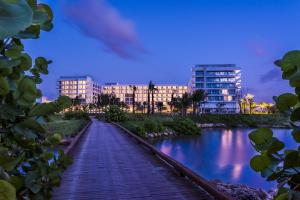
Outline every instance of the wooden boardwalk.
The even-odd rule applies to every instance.
[[[98,199],[109,199],[113,200],[132,199],[158,200],[163,199],[169,200],[178,199],[212,199],[206,192],[200,189],[182,177],[177,175],[158,159],[131,139],[120,130],[113,125],[104,122],[94,121],[87,132],[83,137],[72,153],[75,162],[63,173],[62,178],[61,186],[54,190],[54,194],[53,199],[83,199],[91,200]]]

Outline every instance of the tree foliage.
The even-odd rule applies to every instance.
[[[261,175],[269,181],[278,181],[278,191],[275,199],[300,199],[300,148],[294,149],[289,149],[285,148],[285,144],[275,137],[274,136],[272,130],[267,128],[259,128],[248,135],[254,147],[259,154],[253,157],[250,162],[251,167],[256,171],[261,173]],[[290,51],[280,60],[275,62],[276,65],[281,68],[283,79],[288,80],[291,87],[295,88],[295,93],[285,93],[277,97],[274,97],[277,109],[281,112],[289,116],[290,122],[293,128],[292,135],[296,143],[300,143],[300,51]]]
[[[37,86],[42,82],[41,75],[48,74],[48,65],[52,62],[42,57],[39,57],[33,60],[25,51],[22,39],[38,39],[41,31],[51,31],[53,15],[49,5],[39,3],[35,0],[2,0],[0,3],[0,199],[50,199],[52,188],[59,185],[60,179],[60,174],[70,161],[63,153],[63,151],[58,151],[57,156],[53,152],[53,148],[60,142],[61,136],[58,134],[46,135],[43,125],[49,118],[49,116],[71,105],[71,101],[66,97],[60,97],[57,101],[46,104],[36,104],[36,99],[42,95]]]

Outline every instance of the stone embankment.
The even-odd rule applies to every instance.
[[[175,136],[177,135],[173,130],[167,129],[162,132],[150,133],[146,133],[145,135],[147,139],[151,139],[163,137]]]
[[[226,125],[222,123],[201,123],[203,124],[197,123],[196,125],[200,128],[226,128]]]
[[[237,200],[269,200],[273,199],[273,195],[275,194],[275,191],[268,191],[268,192],[262,189],[256,189],[243,184],[233,184],[225,183],[219,180],[214,180],[210,182],[217,187],[217,189],[223,192],[228,194],[233,197]]]

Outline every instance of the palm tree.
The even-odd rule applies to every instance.
[[[144,108],[141,102],[135,102],[137,112],[138,111],[143,112]]]
[[[132,89],[132,99],[133,97],[132,102],[132,109],[133,107],[132,113],[135,114],[135,95],[137,88],[135,85],[130,85],[130,86]]]
[[[156,90],[157,92],[157,88],[155,88],[155,86],[152,81],[150,81],[148,87],[148,114],[150,114],[150,93],[151,95],[151,114],[154,114],[154,107],[155,109],[154,104],[155,104],[154,99],[154,94]]]
[[[143,104],[143,113],[145,113],[146,106],[148,105],[146,101],[144,101]]]
[[[161,115],[164,105],[163,102],[157,102],[156,105],[157,108]]]
[[[173,90],[171,96],[171,100],[172,101],[168,102],[168,104],[170,107],[170,113],[173,114],[173,108],[175,104],[176,98],[174,98],[175,92],[178,92],[175,90]]]
[[[147,96],[147,113],[149,116],[150,112],[150,100],[151,96],[150,98],[151,90],[153,87],[154,87],[152,81],[150,81],[148,85]]]
[[[248,94],[247,93],[245,97],[244,97],[249,107],[249,114],[252,114],[252,110],[254,101],[254,95],[253,95],[249,93]]]
[[[181,116],[186,115],[187,111],[187,109],[191,106],[192,102],[192,100],[189,94],[188,93],[184,93],[182,97],[180,97],[176,98],[175,105],[175,107],[179,110],[181,110]]]
[[[192,98],[193,114],[194,116],[197,112],[197,116],[199,112],[199,103],[204,101],[206,97],[206,94],[204,90],[200,89],[196,90],[192,93],[191,99]]]

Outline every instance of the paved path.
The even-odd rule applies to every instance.
[[[104,200],[109,199],[113,200],[124,199],[142,199],[147,200],[153,199],[157,200],[162,199],[170,200],[179,199],[211,199],[205,192],[194,186],[182,177],[178,176],[148,151],[144,149],[133,140],[113,125],[104,122],[94,121],[87,132],[83,137],[72,153],[74,157],[74,163],[63,173],[61,187],[55,190],[53,199],[73,199],[91,200],[98,199]]]

